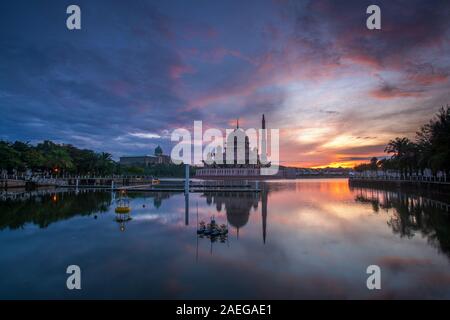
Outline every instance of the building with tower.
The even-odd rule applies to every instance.
[[[271,163],[267,161],[267,132],[265,115],[263,113],[262,117],[260,130],[254,130],[256,136],[249,136],[247,132],[239,126],[239,120],[236,121],[236,128],[226,137],[226,141],[223,147],[219,146],[212,152],[208,153],[206,161],[203,161],[203,167],[197,168],[195,177],[208,179],[223,178],[241,179],[256,178],[288,178],[287,173],[291,172],[281,167],[277,174],[272,176],[265,176],[261,175],[261,168],[270,167]]]
[[[158,145],[154,151],[154,156],[150,155],[136,156],[126,156],[120,157],[120,165],[125,166],[150,167],[149,166],[160,164],[170,164],[171,160],[170,156],[163,154],[162,148]]]

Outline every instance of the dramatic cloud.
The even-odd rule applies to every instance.
[[[265,114],[269,127],[281,129],[281,155],[283,163],[301,166],[350,165],[373,156],[382,156],[385,142],[398,135],[412,136],[420,124],[428,120],[440,106],[450,103],[450,2],[442,0],[377,1],[382,11],[382,30],[368,30],[365,26],[367,1],[302,0],[294,1],[208,1],[196,4],[184,1],[77,1],[82,10],[82,30],[70,31],[65,27],[67,1],[32,1],[19,0],[0,2],[0,139],[36,141],[49,139],[112,153],[115,158],[129,154],[149,154],[159,144],[168,154],[172,145],[168,136],[177,127],[191,128],[194,120],[203,120],[205,127],[229,128],[238,117],[244,126],[259,126],[261,114]]]
[[[148,139],[152,139],[161,138],[161,136],[157,134],[153,133],[143,133],[137,132],[135,133],[131,133],[128,135],[135,137]]]

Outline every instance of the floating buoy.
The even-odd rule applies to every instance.
[[[128,207],[116,207],[115,210],[116,213],[121,214],[125,214],[130,212],[132,210]]]
[[[117,201],[117,207],[115,208],[115,212],[118,214],[128,214],[131,210],[129,206],[129,201],[127,197],[123,197],[124,193],[125,195],[125,190],[123,190],[122,189],[120,198]]]

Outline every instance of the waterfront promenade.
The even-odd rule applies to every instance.
[[[349,180],[353,181],[370,182],[383,182],[403,184],[423,184],[446,185],[450,185],[450,179],[448,179],[444,176],[437,177],[435,176],[400,176],[378,175],[368,176],[360,175],[355,176],[350,176]]]
[[[87,187],[108,188],[112,188],[142,184],[151,184],[153,179],[151,176],[65,176],[61,177],[55,176],[37,176],[15,175],[10,175],[0,178],[0,189],[21,188],[27,188],[32,189],[42,187],[75,187],[82,188]]]
[[[386,176],[388,175],[380,176],[353,176],[349,178],[349,183],[350,187],[362,187],[377,188],[389,190],[408,190],[415,193],[422,194],[427,194],[428,196],[435,195],[439,195],[439,198],[447,198],[450,193],[450,181],[444,176],[439,177],[431,176]]]
[[[260,186],[258,181],[242,180],[209,180],[189,179],[189,183],[185,185],[185,179],[181,178],[177,179],[174,178],[160,179],[155,180],[152,176],[115,176],[93,177],[88,176],[70,177],[37,177],[15,176],[11,176],[0,179],[0,190],[9,190],[24,189],[33,190],[46,187],[59,188],[82,189],[105,189],[115,191],[125,190],[128,192],[148,191],[181,192],[207,192],[211,191],[220,192],[226,191],[231,192],[260,192]]]

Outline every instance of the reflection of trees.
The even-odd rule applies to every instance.
[[[0,202],[0,230],[6,228],[14,229],[21,228],[27,223],[32,223],[42,228],[46,228],[50,224],[61,220],[65,220],[77,215],[88,215],[99,212],[104,212],[108,210],[111,200],[111,194],[104,192],[70,192],[58,193],[55,192],[14,199],[6,199]]]
[[[380,206],[378,199],[367,199],[363,197],[358,195],[355,200],[358,202],[364,203],[371,204],[373,211],[377,213],[379,212]]]
[[[419,232],[422,236],[426,237],[429,243],[437,248],[450,257],[450,217],[446,211],[449,207],[448,204],[426,198],[422,196],[403,193],[398,191],[377,190],[369,188],[353,188],[357,195],[355,200],[359,202],[372,204],[374,211],[378,213],[378,208],[387,210],[392,209],[392,213],[387,223],[391,227],[393,232],[401,237],[406,237],[410,238]]]

